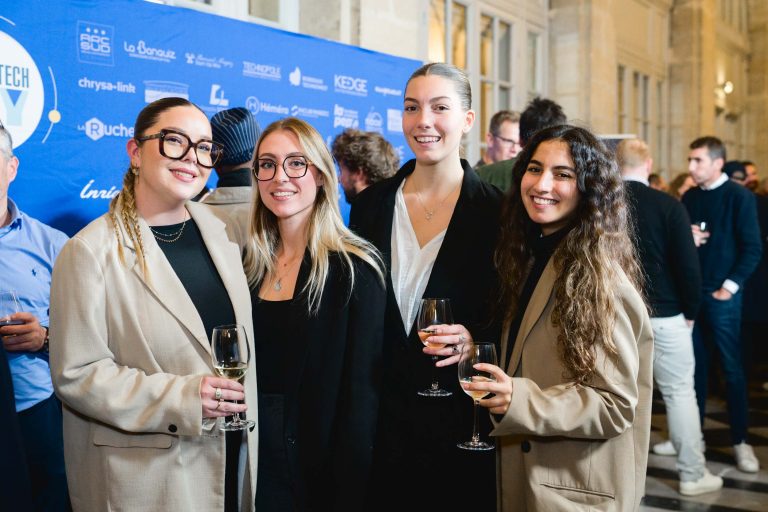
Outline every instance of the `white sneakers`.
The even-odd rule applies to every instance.
[[[713,475],[706,469],[703,476],[697,480],[688,482],[680,482],[679,489],[679,494],[687,496],[694,496],[710,492],[713,492],[721,489],[723,485],[723,481],[721,477]]]
[[[744,442],[733,446],[734,450],[734,456],[736,460],[738,469],[743,472],[748,473],[756,473],[759,469],[759,463],[754,453],[752,446]]]
[[[663,442],[659,443],[653,445],[652,450],[656,455],[669,456],[676,456],[677,453],[671,439]],[[706,452],[706,444],[704,440],[701,440],[701,447],[702,453]]]

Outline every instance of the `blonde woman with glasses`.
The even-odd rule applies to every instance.
[[[375,249],[344,226],[338,207],[338,184],[333,160],[318,131],[300,119],[288,118],[269,125],[257,143],[254,176],[257,182],[245,258],[245,268],[251,287],[259,395],[259,467],[256,504],[258,511],[364,510],[363,500],[367,493],[379,398],[385,296],[381,261]]]
[[[112,201],[108,213],[88,225],[65,245],[54,267],[51,297],[50,349],[53,383],[64,405],[65,457],[73,508],[77,510],[121,510],[248,511],[254,509],[257,433],[221,432],[217,426],[223,417],[245,411],[254,419],[257,410],[255,366],[250,367],[243,383],[212,376],[210,337],[214,325],[241,323],[252,340],[250,297],[241,264],[239,246],[207,205],[189,202],[202,189],[222,150],[212,141],[209,120],[199,108],[183,98],[165,98],[147,105],[139,114],[127,150],[130,163],[121,192]]]

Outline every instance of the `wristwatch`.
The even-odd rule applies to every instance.
[[[49,328],[46,326],[42,326],[45,330],[45,338],[42,346],[40,350],[38,351],[48,353],[49,351]]]

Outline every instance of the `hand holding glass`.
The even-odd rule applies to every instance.
[[[243,383],[251,356],[247,337],[244,327],[236,324],[213,327],[211,351],[214,371],[220,377]],[[223,422],[220,430],[231,431],[248,429],[255,425],[254,421],[241,418],[240,413],[235,412],[232,420]]]
[[[0,290],[0,327],[8,325],[20,325],[24,323],[22,320],[11,320],[9,316],[20,312],[20,308],[17,296],[15,290]]]
[[[445,344],[432,343],[425,341],[435,332],[431,327],[435,325],[446,324],[453,324],[453,318],[449,299],[445,299],[423,298],[421,302],[417,320],[417,326],[419,338],[425,346],[436,348],[442,348]],[[438,356],[432,356],[432,383],[429,389],[418,391],[418,395],[422,396],[437,397],[451,396],[452,392],[440,388],[437,377],[437,370],[434,364],[438,361]]]
[[[487,382],[496,380],[493,374],[473,368],[475,364],[482,363],[497,365],[496,349],[494,343],[472,343],[467,345],[462,354],[458,366],[458,376],[460,385],[466,394],[473,398],[473,415],[474,419],[472,440],[456,445],[460,448],[468,450],[494,450],[494,445],[480,440],[478,429],[478,407],[479,401],[487,396],[491,392],[483,390],[469,390],[464,386],[468,383]]]

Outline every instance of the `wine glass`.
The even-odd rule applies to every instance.
[[[211,350],[214,371],[218,376],[243,383],[251,356],[247,336],[243,326],[234,324],[213,327]],[[235,412],[231,421],[225,421],[219,429],[226,431],[232,431],[248,429],[255,425],[254,421],[241,418],[240,414]]]
[[[22,320],[11,320],[9,316],[20,312],[20,308],[16,292],[13,290],[0,290],[0,327],[8,325],[20,325],[24,323]]]
[[[445,344],[425,341],[429,336],[435,332],[430,326],[442,324],[453,324],[453,318],[449,299],[423,298],[420,305],[417,321],[418,334],[419,338],[425,346],[433,348],[443,348]],[[432,382],[429,389],[418,391],[418,396],[439,397],[451,396],[452,392],[440,388],[438,383],[436,363],[438,359],[436,355],[432,357]]]
[[[478,429],[478,407],[479,401],[491,393],[487,391],[465,389],[465,383],[495,381],[493,374],[473,368],[476,363],[485,363],[497,365],[496,349],[494,343],[471,343],[463,350],[458,366],[458,373],[459,383],[465,393],[473,399],[473,413],[474,419],[472,440],[456,445],[460,448],[468,450],[494,450],[494,445],[480,440]]]

